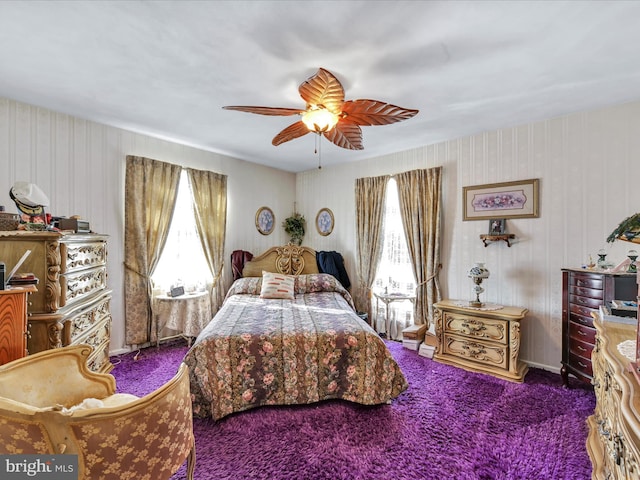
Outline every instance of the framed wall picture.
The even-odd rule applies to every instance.
[[[488,235],[502,235],[506,233],[506,219],[490,219],[489,222],[489,230]]]
[[[526,218],[539,218],[539,179],[530,179],[528,180],[490,184],[463,187],[463,220],[491,220],[497,217],[505,219]]]
[[[274,229],[275,223],[275,217],[271,209],[265,206],[263,206],[257,210],[255,218],[255,224],[258,231],[263,235],[268,235],[272,233]]]
[[[333,214],[331,210],[327,208],[321,208],[316,217],[316,224],[317,230],[320,235],[325,236],[329,235],[332,231],[334,227],[334,218]]]

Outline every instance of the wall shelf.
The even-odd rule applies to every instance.
[[[515,239],[515,234],[500,234],[498,235],[484,234],[479,236],[483,242],[485,247],[488,247],[488,242],[505,241],[510,248],[511,246],[510,240]]]

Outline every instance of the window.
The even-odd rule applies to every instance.
[[[157,267],[152,276],[155,293],[164,293],[174,286],[183,286],[186,291],[202,290],[213,282],[213,278],[207,264],[198,234],[193,209],[193,204],[190,185],[187,173],[183,170],[181,174],[174,213],[166,243]]]
[[[377,293],[388,293],[415,294],[415,280],[402,222],[396,181],[392,177],[387,185],[383,239],[383,251],[372,290]],[[385,332],[388,338],[400,338],[401,331],[406,327],[413,324],[413,302],[408,301],[396,301],[388,304],[389,312],[385,311],[386,306],[381,302],[374,302],[374,308],[380,308],[380,312],[376,311],[376,322],[378,331],[385,331],[386,316],[388,312],[389,332]]]

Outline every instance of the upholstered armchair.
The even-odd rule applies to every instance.
[[[155,391],[141,398],[115,393],[116,382],[112,375],[91,372],[85,363],[92,349],[87,344],[49,350],[16,360],[0,367],[0,454],[78,454],[79,479],[120,479],[152,480],[169,479],[187,459],[187,478],[192,479],[195,465],[195,446],[193,433],[192,412],[187,369],[183,363],[174,378]],[[88,407],[74,408],[84,402]],[[99,401],[84,401],[90,397]]]

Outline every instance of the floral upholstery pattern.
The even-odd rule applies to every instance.
[[[192,480],[195,466],[195,445],[193,433],[193,418],[187,367],[183,364],[172,379],[160,388],[144,397],[113,406],[75,410],[71,415],[63,411],[87,398],[109,399],[115,397],[115,379],[111,375],[92,372],[85,366],[92,349],[87,344],[44,351],[0,366],[0,450],[0,454],[78,454],[79,480],[168,480],[187,459],[187,478]],[[1,386],[13,385],[13,389]],[[47,377],[56,381],[46,381]]]
[[[371,327],[356,315],[350,295],[335,278],[327,274],[310,274],[296,277],[294,300],[260,298],[261,277],[238,279],[229,290],[222,308],[201,334],[185,357],[184,362],[189,368],[194,415],[219,419],[229,414],[264,405],[306,404],[331,399],[341,399],[368,405],[385,403],[401,394],[408,386],[406,379],[384,343]]]

